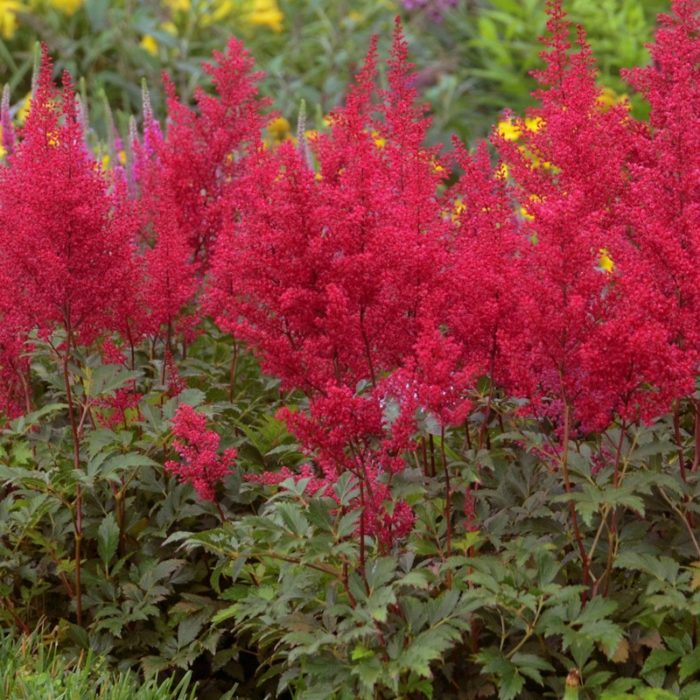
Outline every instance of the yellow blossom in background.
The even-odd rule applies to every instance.
[[[6,152],[2,144],[2,129],[0,126],[0,160],[4,159]]]
[[[174,12],[189,12],[191,9],[191,4],[190,0],[164,0],[164,5]]]
[[[247,6],[244,15],[244,21],[251,26],[259,26],[266,27],[273,31],[278,33],[283,30],[283,22],[284,16],[279,7],[276,0],[252,0],[246,4]]]
[[[601,111],[606,112],[614,106],[625,103],[628,98],[627,94],[619,95],[609,87],[604,87],[598,96],[597,103]]]
[[[267,126],[267,131],[271,139],[275,143],[280,143],[289,137],[291,129],[289,121],[284,117],[280,116],[270,121]]]
[[[178,31],[177,26],[172,21],[168,21],[161,24],[161,28],[164,32],[173,36],[178,36]]]
[[[141,48],[142,48],[150,54],[154,56],[158,54],[159,45],[156,39],[151,35],[145,35],[142,39],[140,43]]]
[[[25,97],[18,111],[16,116],[16,120],[19,125],[23,124],[29,112],[31,103],[31,93],[28,93]]]
[[[59,10],[67,15],[73,15],[83,4],[83,0],[48,0],[49,6]]]
[[[535,217],[527,205],[520,207],[520,216],[527,221],[533,221]],[[535,194],[529,195],[529,200],[534,203],[539,203],[543,201],[542,197]]]
[[[535,217],[524,207],[520,207],[520,210],[519,210],[521,217],[525,220],[529,221],[533,221]]]
[[[509,168],[507,163],[501,162],[495,172],[495,178],[501,180],[507,180],[509,176]]]
[[[500,121],[497,126],[497,134],[507,141],[515,141],[519,139],[521,135],[520,128],[516,125],[512,119]]]
[[[373,139],[374,145],[379,149],[383,149],[386,145],[386,140],[379,132],[375,130],[376,131],[372,131],[371,135]]]
[[[4,39],[11,39],[17,29],[17,14],[27,9],[17,0],[0,0],[0,36]]]
[[[208,26],[218,23],[232,15],[244,26],[253,27],[265,27],[275,32],[281,32],[283,28],[283,22],[284,16],[276,0],[216,0],[206,4],[207,11],[201,18],[201,25]]]
[[[507,141],[517,141],[522,135],[521,126],[516,123],[514,119],[508,119],[500,121],[497,125],[497,134]],[[537,133],[544,125],[544,121],[541,117],[525,118],[524,125],[526,130],[533,133]]]
[[[457,197],[454,202],[451,215],[451,220],[456,223],[458,222],[461,217],[462,213],[467,210],[467,205],[463,202],[462,198]]]
[[[533,133],[537,133],[544,125],[544,120],[540,117],[533,118],[525,118],[525,125],[527,130]]]
[[[104,153],[101,159],[101,163],[103,171],[107,171],[111,163],[111,158],[109,153]],[[117,154],[117,161],[121,166],[125,166],[127,161],[127,156],[126,151],[122,149]]]
[[[614,262],[610,256],[609,251],[605,248],[601,248],[599,252],[599,259],[598,257],[599,266],[602,270],[608,273],[612,273],[615,266]]]
[[[445,168],[442,164],[437,157],[433,156],[431,159],[432,170],[434,174],[445,173]]]

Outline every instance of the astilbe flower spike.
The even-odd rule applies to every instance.
[[[162,186],[167,192],[175,214],[177,227],[189,246],[193,261],[204,271],[208,267],[213,243],[220,227],[221,216],[220,205],[222,191],[246,168],[245,155],[247,148],[258,143],[263,122],[261,110],[268,102],[258,96],[257,83],[262,75],[253,71],[253,59],[238,40],[231,38],[225,53],[214,52],[214,63],[204,65],[204,71],[211,76],[216,94],[211,96],[199,87],[196,91],[197,113],[177,99],[173,82],[164,74],[168,112],[167,128],[161,138],[152,138],[149,145],[156,150],[155,160]],[[147,117],[146,132],[153,132],[152,118]]]
[[[180,481],[190,483],[202,500],[216,501],[216,485],[230,473],[236,458],[236,448],[229,448],[219,455],[220,437],[215,431],[207,429],[207,418],[188,404],[181,404],[178,409],[173,420],[173,433],[176,439],[172,444],[180,457],[180,461],[168,460],[165,464],[165,468],[177,476]]]
[[[697,263],[700,253],[700,5],[697,0],[673,0],[671,14],[660,16],[655,41],[650,47],[652,62],[646,67],[627,71],[625,77],[650,103],[649,128],[640,128],[637,133],[637,157],[630,166],[631,185],[622,215],[630,225],[631,241],[634,247],[636,269],[661,299],[659,311],[674,343],[685,356],[686,389],[678,392],[679,397],[692,392],[686,381],[694,375],[700,353],[700,269]]]
[[[129,165],[130,187],[140,218],[140,254],[136,257],[142,273],[141,300],[145,313],[141,331],[151,337],[164,337],[168,350],[178,332],[191,342],[198,319],[196,300],[203,273],[209,265],[210,250],[220,225],[221,194],[225,188],[234,186],[237,175],[245,170],[245,150],[258,143],[263,120],[260,110],[266,101],[258,98],[256,83],[260,75],[252,71],[252,59],[239,42],[231,39],[225,54],[214,53],[215,62],[204,67],[212,77],[217,95],[209,95],[200,89],[196,94],[198,111],[193,110],[178,100],[172,82],[164,75],[168,97],[168,120],[165,130],[161,129],[153,114],[147,88],[143,92],[143,140],[133,128],[130,137],[131,161]]]
[[[58,93],[51,80],[51,62],[44,48],[38,83],[19,142],[0,172],[0,265],[3,277],[8,281],[7,296],[15,308],[21,308],[27,331],[36,327],[43,335],[62,327],[70,339],[89,341],[99,333],[116,325],[112,301],[126,280],[123,271],[131,256],[130,238],[132,223],[129,218],[116,215],[119,205],[116,192],[86,149],[76,110],[75,94],[69,76],[64,73],[62,94]]]

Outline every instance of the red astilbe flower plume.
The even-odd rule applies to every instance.
[[[144,127],[143,142],[135,132],[130,135],[134,157],[131,167],[132,187],[136,194],[141,222],[142,255],[137,258],[143,275],[142,296],[146,315],[143,331],[152,336],[166,335],[168,344],[177,330],[191,337],[197,318],[195,300],[203,272],[208,265],[209,249],[220,226],[220,205],[223,188],[232,186],[240,172],[244,171],[245,152],[249,145],[258,143],[263,120],[259,110],[267,102],[258,99],[256,82],[261,75],[252,71],[252,59],[239,42],[232,39],[225,54],[214,53],[215,63],[205,65],[205,71],[212,76],[217,95],[212,96],[199,89],[196,93],[198,111],[194,111],[178,100],[172,82],[164,75],[168,95],[168,123],[164,134],[153,116],[148,92],[144,91]]]
[[[434,291],[423,306],[422,319],[424,329],[406,366],[412,366],[420,405],[434,414],[443,426],[461,423],[471,408],[466,396],[478,375],[502,375],[500,356],[500,336],[509,332],[513,308],[512,290],[520,239],[504,178],[494,173],[486,146],[482,144],[472,156],[455,140],[455,159],[462,175],[446,194],[445,203],[451,229],[445,239],[446,263],[440,271]]]
[[[214,63],[204,65],[204,69],[212,78],[216,95],[208,95],[199,87],[195,93],[197,111],[192,110],[177,98],[173,82],[164,74],[167,94],[168,118],[167,127],[162,138],[151,138],[149,145],[156,150],[155,162],[160,180],[175,214],[177,228],[189,246],[192,258],[204,271],[209,263],[210,249],[221,225],[220,199],[223,190],[245,170],[245,153],[248,147],[259,143],[263,120],[261,109],[268,101],[259,98],[257,84],[262,74],[253,71],[253,59],[240,42],[231,38],[225,53],[214,52]],[[146,124],[147,131],[153,135],[153,125]]]
[[[535,412],[552,411],[558,417],[567,404],[587,429],[606,427],[617,412],[631,415],[654,394],[646,386],[663,386],[668,379],[655,359],[670,350],[658,314],[657,297],[642,294],[632,303],[626,286],[618,282],[638,272],[628,261],[634,257],[618,207],[630,187],[627,166],[635,151],[635,130],[625,104],[602,110],[595,80],[595,65],[581,29],[578,33],[578,52],[570,52],[569,27],[559,1],[549,3],[546,68],[536,74],[543,87],[536,94],[542,105],[531,113],[539,128],[530,130],[520,119],[524,148],[494,137],[515,181],[514,193],[527,214],[521,228],[532,242],[522,248],[513,290],[518,300],[519,322],[503,341],[509,361],[510,389],[530,397]],[[612,274],[601,267],[600,258],[605,249],[616,263]],[[636,352],[639,342],[646,344],[647,352]]]
[[[639,131],[638,157],[630,167],[631,185],[624,213],[625,219],[630,223],[631,241],[635,248],[637,276],[656,293],[659,299],[658,315],[662,318],[675,346],[683,353],[682,361],[675,357],[665,358],[666,362],[673,360],[678,376],[675,393],[678,397],[692,393],[694,376],[700,349],[700,187],[700,3],[695,0],[674,0],[671,15],[661,15],[654,45],[649,46],[653,60],[649,66],[628,71],[626,76],[634,87],[641,92],[650,104],[650,128]]]
[[[415,94],[405,57],[405,42],[397,29],[389,72],[389,90],[376,106],[373,102],[376,50],[374,43],[344,107],[332,113],[330,133],[318,136],[310,145],[321,171],[317,176],[290,143],[271,151],[259,150],[247,177],[229,194],[229,214],[217,246],[207,304],[218,324],[247,342],[257,351],[266,370],[281,377],[285,385],[321,394],[328,381],[354,388],[361,380],[376,384],[384,374],[393,371],[412,350],[419,330],[418,311],[440,266],[441,237],[446,228],[436,187],[444,175],[436,165],[435,154],[421,145],[429,122],[414,104]]]
[[[98,333],[115,325],[113,302],[124,282],[123,268],[129,262],[131,221],[115,214],[119,207],[113,190],[86,148],[76,109],[75,95],[68,75],[64,73],[62,94],[58,93],[51,81],[51,62],[44,48],[38,83],[19,143],[0,172],[0,264],[4,278],[9,282],[7,295],[14,307],[22,309],[27,331],[35,327],[46,334],[59,327],[78,340],[89,341]]]
[[[220,437],[214,430],[208,430],[206,417],[187,404],[181,404],[178,409],[173,420],[173,432],[176,438],[173,446],[180,456],[180,461],[169,460],[165,464],[165,468],[177,476],[180,481],[190,483],[202,500],[216,501],[216,485],[230,473],[236,458],[236,448],[230,448],[219,454]]]

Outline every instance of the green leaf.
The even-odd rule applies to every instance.
[[[663,649],[654,649],[647,658],[641,670],[641,675],[644,676],[659,669],[664,669],[675,662],[680,658],[681,654],[671,650]]]
[[[113,513],[111,511],[103,520],[98,529],[97,538],[98,555],[106,568],[109,563],[116,553],[119,541],[119,528]]]
[[[366,647],[360,644],[356,646],[353,650],[351,654],[351,660],[356,661],[374,656],[376,654],[373,650]]]
[[[679,669],[679,677],[682,683],[700,670],[700,647],[696,647],[691,654],[684,657],[681,661]]]

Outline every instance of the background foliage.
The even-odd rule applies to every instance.
[[[324,2],[320,0],[169,0],[140,2],[95,0],[6,0],[0,4],[0,82],[9,83],[15,97],[29,92],[35,40],[44,40],[62,68],[84,79],[95,127],[104,137],[106,125],[102,95],[106,96],[124,135],[129,115],[140,112],[142,80],[148,83],[157,114],[163,114],[160,72],[167,68],[184,98],[189,100],[196,85],[207,82],[200,62],[224,46],[231,33],[243,39],[267,77],[263,83],[264,92],[273,97],[275,107],[293,124],[301,101],[305,100],[312,124],[320,128],[323,116],[343,99],[345,90],[363,58],[371,34],[389,35],[396,14],[402,16],[423,95],[432,103],[435,119],[433,140],[446,142],[453,133],[468,142],[485,135],[506,107],[520,113],[529,104],[534,82],[528,72],[537,67],[545,23],[544,0],[461,0],[437,21],[424,9],[408,10],[396,0]],[[594,3],[574,0],[566,5],[573,21],[584,24],[600,67],[602,83],[619,95],[626,91],[618,73],[621,68],[645,64],[649,58],[643,45],[650,40],[656,14],[668,8],[668,0],[606,0]],[[634,99],[635,109],[644,111],[642,102]]]

